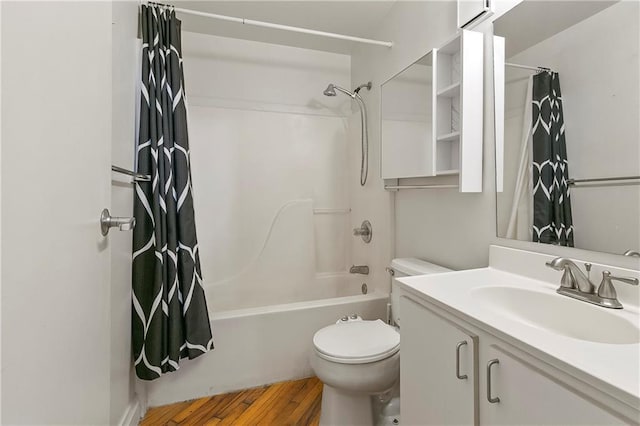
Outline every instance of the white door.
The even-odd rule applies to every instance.
[[[5,2],[1,2],[2,62],[2,385],[2,424],[107,424],[109,420],[109,372],[110,257],[108,241],[100,233],[98,220],[102,209],[110,204],[111,72],[111,2]]]
[[[472,425],[477,424],[476,396],[477,392],[476,357],[477,339],[452,324],[421,305],[405,297],[401,297],[402,326],[401,331],[401,424],[406,425]]]
[[[523,361],[503,351],[496,344],[483,349],[482,359],[485,364],[481,366],[483,374],[487,374],[485,365],[491,360],[499,360],[492,364],[490,374],[490,389],[485,386],[481,396],[481,424],[490,425],[605,425],[623,424],[621,420],[590,402]],[[499,402],[489,403],[486,392],[490,390],[492,399],[499,398]]]
[[[112,3],[112,64],[114,84],[112,90],[112,134],[111,155],[113,164],[130,170],[134,170],[134,158],[136,131],[136,109],[139,104],[140,61],[141,41],[137,39],[139,1],[117,1]],[[133,374],[131,348],[131,300],[132,232],[120,232],[114,229],[109,233],[109,244],[111,252],[111,281],[109,286],[111,290],[111,363],[110,424],[117,424],[122,419],[123,413],[131,416],[135,415],[135,392],[131,378]],[[110,210],[114,216],[131,216],[133,212],[133,202],[134,186],[130,177],[113,172],[112,177]],[[141,403],[145,402],[142,395]]]

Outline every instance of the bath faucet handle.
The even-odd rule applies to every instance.
[[[365,243],[370,243],[370,242],[372,238],[372,228],[371,223],[367,220],[364,220],[359,228],[354,228],[353,231],[353,235],[356,236],[360,236]]]
[[[620,281],[621,282],[632,285],[639,285],[639,281],[637,278],[617,277],[611,275],[610,271],[603,271],[603,277],[598,289],[597,293],[600,297],[608,299],[617,299],[617,294],[614,286],[613,285],[612,280]]]

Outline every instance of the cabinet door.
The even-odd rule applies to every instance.
[[[488,425],[522,425],[526,424],[543,425],[611,425],[624,423],[623,421],[583,397],[519,358],[494,345],[482,349],[483,375],[490,373],[485,371],[488,361],[497,359],[499,363],[494,363],[490,370],[491,398],[499,398],[499,402],[489,403],[488,398],[488,386],[484,386],[482,394],[481,416],[480,423]]]
[[[463,30],[460,34],[434,51],[434,82],[435,93],[433,115],[433,169],[436,176],[459,174],[459,187],[461,192],[482,192],[483,140],[483,82],[483,56],[484,34],[478,32]]]
[[[476,359],[477,337],[472,336],[413,300],[401,296],[400,302],[402,315],[401,338],[401,424],[406,425],[468,425],[477,424],[477,376]]]
[[[462,42],[462,73],[461,78],[462,82],[460,108],[461,129],[460,164],[460,192],[482,192],[483,158],[483,117],[484,99],[483,90],[484,79],[483,70],[484,58],[483,49],[484,37],[483,33],[471,31],[463,31]]]

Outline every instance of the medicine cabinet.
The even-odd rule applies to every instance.
[[[383,84],[381,90],[381,123],[382,149],[381,174],[384,179],[395,179],[455,175],[459,177],[459,188],[461,192],[482,192],[483,90],[483,34],[463,29],[456,37],[428,53]]]

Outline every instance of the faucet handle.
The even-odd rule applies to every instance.
[[[563,274],[561,280],[561,288],[574,289],[576,288],[576,280],[574,275],[571,271],[568,260],[564,258],[559,257],[545,263],[546,266],[558,271],[562,270]]]
[[[575,278],[568,265],[564,265],[564,272],[561,279],[561,287],[573,289],[576,288],[575,279]]]
[[[611,275],[610,271],[603,271],[603,277],[597,292],[598,296],[608,299],[617,299],[617,294],[613,285],[612,280],[616,280],[627,284],[634,285],[638,285],[640,281],[636,278],[618,277]]]
[[[370,243],[370,242],[372,238],[372,228],[371,223],[367,220],[364,220],[359,228],[354,228],[353,231],[353,235],[356,236],[361,236],[362,240],[366,243]]]

